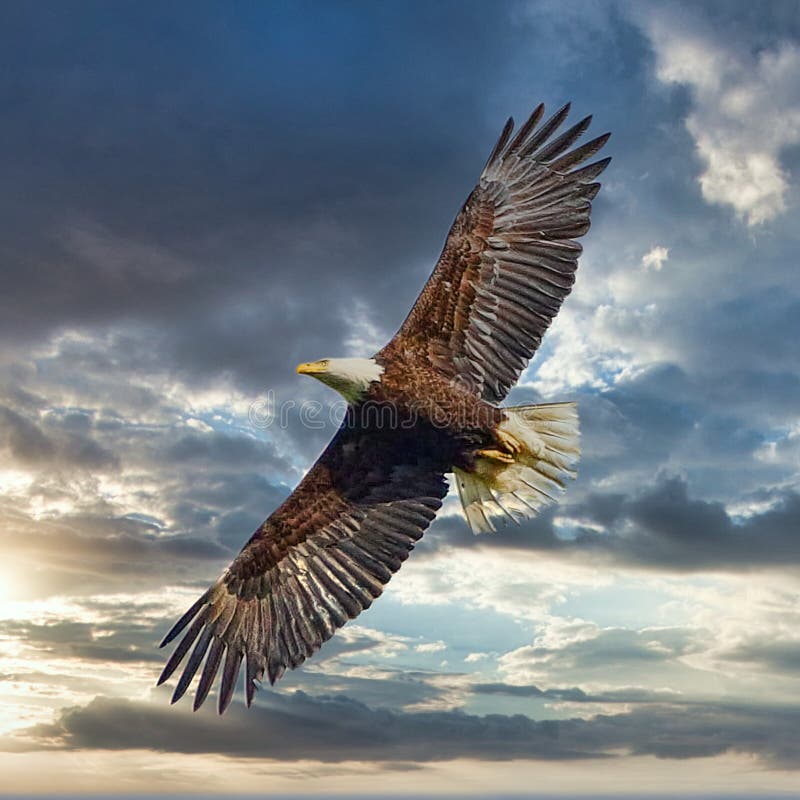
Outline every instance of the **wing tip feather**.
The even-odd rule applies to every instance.
[[[167,633],[158,645],[159,649],[164,647],[175,639],[197,615],[208,600],[211,594],[213,586],[205,591],[180,618]]]
[[[486,172],[492,166],[503,151],[514,129],[514,119],[510,116],[507,120],[496,143],[489,156],[482,172]]]
[[[561,125],[568,115],[571,109],[571,101],[568,101],[559,109],[543,124],[538,128],[524,145],[520,153],[520,158],[527,158],[531,156],[539,146],[546,142],[549,138]]]
[[[337,528],[354,547],[332,547],[333,542],[324,538],[299,560],[290,557],[286,562],[287,573],[271,577],[270,609],[262,607],[265,600],[245,601],[230,595],[230,584],[218,581],[199,598],[165,637],[162,647],[183,633],[157,681],[159,687],[176,672],[188,655],[170,700],[171,705],[182,699],[200,674],[191,708],[196,711],[206,702],[217,680],[224,657],[217,697],[218,713],[223,714],[232,702],[242,665],[246,658],[245,701],[247,708],[252,706],[257,690],[268,682],[272,686],[290,669],[300,665],[349,618],[353,618],[368,607],[404,560],[391,560],[394,544],[386,545],[388,556],[382,550],[358,549],[358,526]],[[388,520],[376,515],[388,529],[383,536],[400,537],[404,541],[420,537],[443,500],[435,491],[445,488],[440,475],[436,480],[414,486],[415,496],[387,501],[383,506],[388,513]],[[352,604],[343,603],[341,619],[332,621],[329,616],[313,616],[313,606],[318,599],[313,587],[306,586],[292,570],[309,559],[315,564],[333,567],[334,587],[323,587],[325,596],[338,608],[341,594],[352,600]]]
[[[545,109],[544,104],[540,102],[531,113],[526,121],[517,132],[515,137],[510,143],[503,154],[503,158],[507,158],[517,151],[542,117]]]

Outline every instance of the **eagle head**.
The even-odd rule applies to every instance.
[[[336,390],[349,402],[355,402],[361,399],[367,392],[371,383],[380,381],[383,369],[373,358],[327,358],[318,361],[303,363],[297,366],[296,370],[298,374],[310,375]]]

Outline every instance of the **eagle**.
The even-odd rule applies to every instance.
[[[579,457],[578,415],[574,402],[501,407],[573,286],[581,245],[575,241],[590,229],[591,202],[601,188],[596,179],[611,161],[609,157],[584,165],[607,143],[608,133],[572,148],[590,125],[590,115],[556,136],[569,113],[568,103],[543,123],[544,106],[540,103],[515,134],[513,118],[507,121],[476,185],[456,217],[435,268],[394,338],[371,358],[328,358],[298,365],[297,372],[320,380],[347,398],[347,412],[335,436],[289,497],[262,523],[218,580],[193,604],[165,636],[162,647],[182,636],[157,681],[162,685],[185,661],[172,697],[173,704],[183,696],[202,665],[193,708],[201,707],[221,670],[217,707],[222,714],[230,704],[244,662],[246,706],[265,677],[271,684],[312,655],[346,623],[371,605],[429,527],[449,490],[446,476],[452,473],[467,522],[474,532],[494,531],[500,518],[520,521],[554,500]]]

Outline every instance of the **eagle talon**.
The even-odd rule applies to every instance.
[[[495,449],[482,449],[477,451],[477,456],[509,464],[514,463],[514,458],[511,454]]]
[[[517,438],[503,430],[498,428],[495,432],[495,436],[498,441],[507,451],[513,455],[519,454],[522,450],[524,448]]]

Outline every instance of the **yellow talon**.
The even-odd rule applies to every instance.
[[[500,444],[508,451],[512,454],[517,454],[521,452],[523,448],[522,444],[515,437],[499,428],[495,430],[495,436]]]
[[[482,449],[477,451],[476,455],[485,458],[506,463],[514,463],[514,457],[508,453],[495,449]]]

